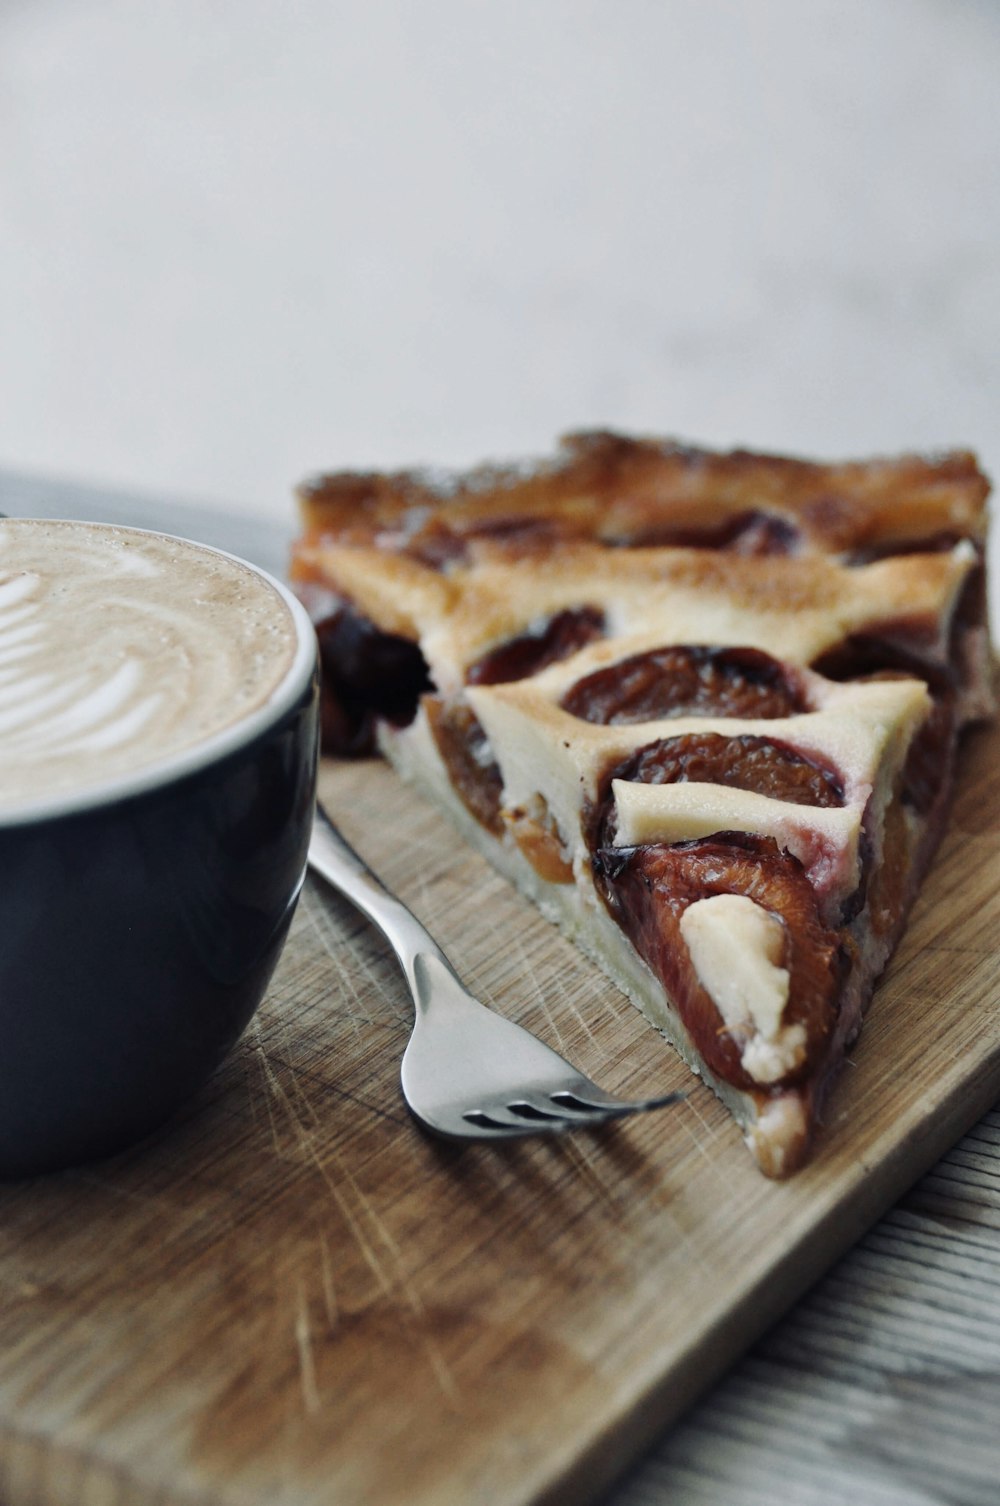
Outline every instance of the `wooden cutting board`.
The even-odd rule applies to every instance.
[[[638,1093],[688,1087],[683,1106],[591,1135],[497,1147],[456,1148],[426,1139],[408,1117],[397,1091],[397,1065],[409,1031],[410,1005],[384,943],[347,905],[309,883],[272,990],[251,1031],[196,1103],[143,1147],[91,1168],[0,1188],[0,1497],[6,1506],[367,1503],[433,1506],[588,1499],[730,1362],[1000,1095],[1000,736],[991,730],[970,742],[953,826],[830,1108],[828,1132],[811,1167],[785,1185],[761,1178],[726,1113],[604,978],[379,764],[325,767],[321,791],[347,834],[435,932],[479,996],[538,1031],[611,1089]]]

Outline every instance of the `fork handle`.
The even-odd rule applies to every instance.
[[[308,855],[309,864],[320,876],[345,897],[382,931],[397,956],[418,1007],[421,990],[416,969],[417,957],[431,955],[453,972],[447,958],[430,935],[407,907],[386,888],[339,831],[321,804],[317,802]]]

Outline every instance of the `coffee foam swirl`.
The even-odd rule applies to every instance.
[[[190,544],[129,529],[29,520],[4,520],[0,522],[0,810],[107,781],[174,757],[244,720],[268,701],[292,666],[298,645],[290,607],[265,579],[237,561]]]

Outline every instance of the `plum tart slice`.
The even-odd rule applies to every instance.
[[[945,821],[961,730],[993,711],[984,568],[987,482],[969,453],[828,465],[748,453],[714,454],[669,443],[602,433],[570,436],[552,461],[454,474],[333,475],[301,487],[302,533],[293,549],[292,578],[318,629],[324,677],[326,751],[343,755],[377,750],[451,815],[463,833],[608,972],[731,1108],[762,1171],[780,1178],[807,1158],[825,1093],[859,1029],[877,977],[892,953]]]

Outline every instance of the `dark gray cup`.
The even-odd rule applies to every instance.
[[[266,705],[203,744],[96,790],[58,796],[0,818],[0,1176],[35,1174],[114,1152],[152,1130],[201,1085],[238,1039],[261,1000],[285,940],[303,881],[315,796],[318,730],[318,696],[315,637],[306,615],[283,587],[270,581],[292,610],[298,640],[294,662]]]

